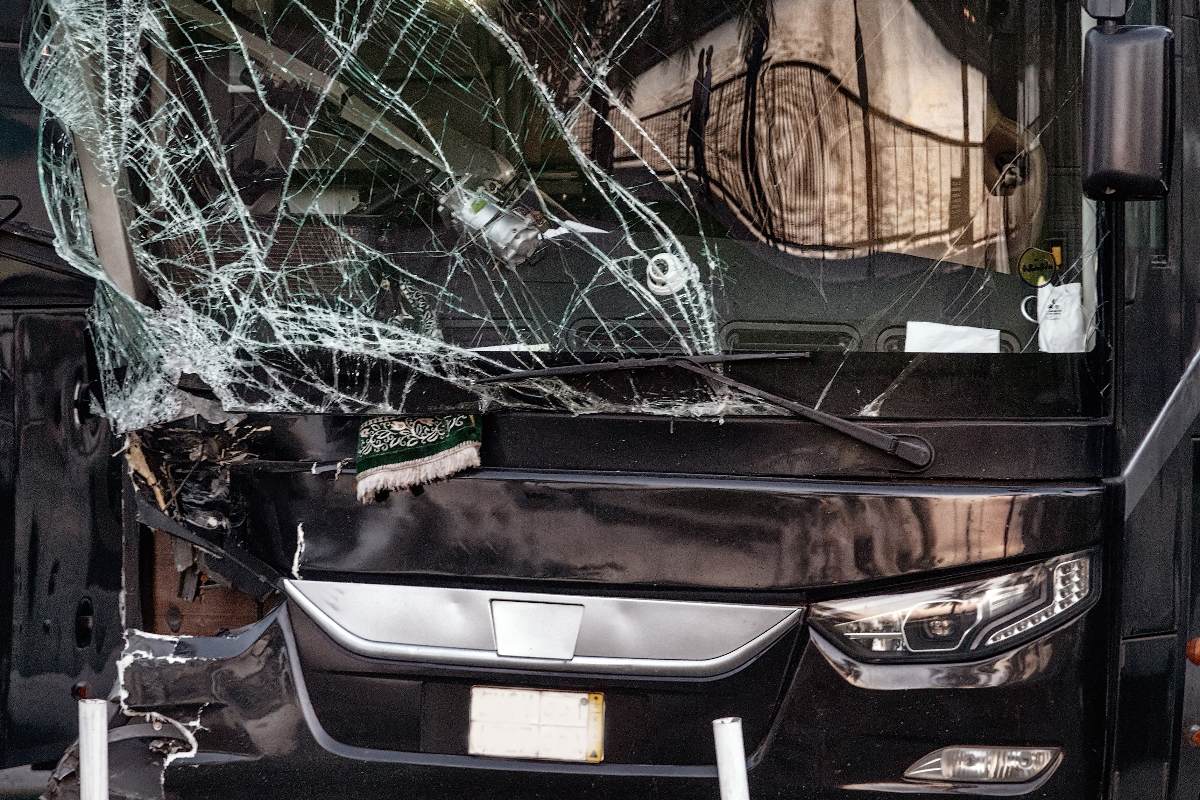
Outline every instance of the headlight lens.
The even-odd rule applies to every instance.
[[[1009,649],[1083,612],[1098,597],[1099,585],[1096,554],[1086,552],[1060,557],[1012,574],[930,590],[819,603],[811,608],[810,621],[850,655],[867,660],[946,660],[950,658],[978,658],[989,652]]]
[[[1061,755],[1060,748],[1035,747],[955,746],[935,751],[911,766],[905,773],[906,778],[920,781],[966,783],[1027,783],[1040,777],[1055,766]]]

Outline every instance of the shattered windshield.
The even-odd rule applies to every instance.
[[[1095,212],[1081,200],[1077,165],[1081,14],[1076,0],[635,0],[45,0],[26,39],[25,80],[45,108],[41,178],[61,254],[103,284],[92,319],[109,413],[123,429],[170,419],[189,409],[179,383],[202,386],[227,409],[270,411],[419,411],[437,407],[553,407],[574,412],[778,413],[749,403],[699,404],[693,395],[608,397],[592,386],[555,380],[476,385],[483,376],[597,358],[749,352],[1039,354],[1090,351],[1096,340]]]

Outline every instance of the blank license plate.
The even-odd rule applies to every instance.
[[[489,687],[473,687],[471,694],[468,752],[473,755],[595,763],[603,761],[604,698],[602,693],[593,693]]]

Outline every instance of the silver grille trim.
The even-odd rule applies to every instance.
[[[289,599],[342,647],[360,655],[395,660],[474,667],[653,676],[710,677],[729,672],[749,662],[801,621],[803,608],[798,607],[515,592],[289,579],[283,583]],[[535,614],[538,607],[582,606],[572,658],[537,658],[498,654],[492,601],[510,608],[512,603],[528,603]],[[537,653],[540,643],[531,638],[520,651]],[[559,628],[552,650],[561,651],[565,637]]]

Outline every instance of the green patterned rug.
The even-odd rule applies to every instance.
[[[373,417],[362,423],[359,430],[356,463],[357,471],[356,488],[359,502],[373,503],[379,493],[409,488],[448,478],[464,470],[480,466],[481,419],[473,415],[451,415],[436,417]]]

